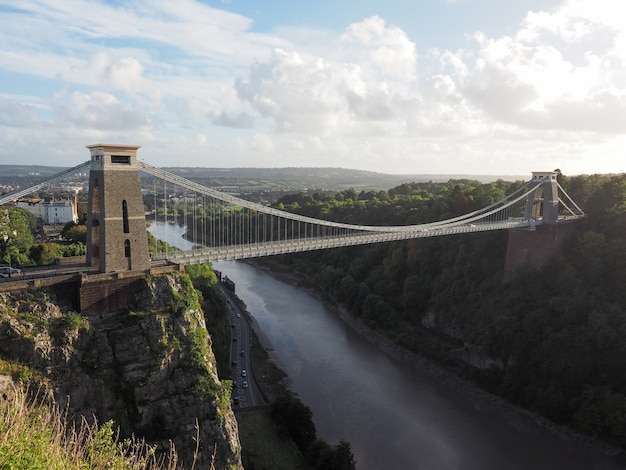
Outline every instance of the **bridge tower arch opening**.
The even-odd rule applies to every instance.
[[[531,183],[541,183],[535,190],[528,195],[525,213],[526,220],[541,220],[545,223],[551,224],[558,222],[559,208],[559,202],[557,172],[532,172],[532,178]]]
[[[148,248],[145,214],[137,160],[137,151],[141,146],[116,144],[94,144],[86,147],[90,150],[92,163],[89,179],[89,188],[87,230],[87,264],[103,273],[136,270],[145,270],[150,268],[150,258]]]

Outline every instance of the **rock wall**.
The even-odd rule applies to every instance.
[[[79,305],[81,313],[88,315],[113,313],[121,310],[125,310],[128,305],[134,302],[137,292],[141,292],[141,289],[144,284],[144,276],[138,277],[109,280],[96,281],[87,283],[82,281],[79,290]]]
[[[101,423],[113,419],[120,427],[122,436],[135,435],[168,451],[171,440],[175,445],[181,468],[190,468],[196,455],[195,468],[209,468],[211,463],[217,468],[241,469],[241,451],[238,435],[238,426],[231,408],[228,391],[219,380],[203,314],[197,302],[197,296],[186,275],[179,273],[145,277],[141,284],[133,283],[136,302],[123,311],[85,317],[73,312],[71,304],[61,302],[50,292],[42,289],[0,294],[0,356],[26,364],[44,377],[44,382],[49,383],[58,404],[72,416],[96,419]]]
[[[517,270],[521,268],[526,267],[538,270],[553,257],[562,253],[565,243],[573,233],[576,226],[575,222],[567,222],[563,223],[538,226],[535,231],[523,230],[509,230],[503,280],[507,282],[513,279]]]

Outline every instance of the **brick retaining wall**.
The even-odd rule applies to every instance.
[[[513,279],[517,270],[524,267],[540,270],[550,259],[561,254],[566,242],[573,233],[576,227],[575,222],[564,222],[566,223],[540,225],[535,231],[523,230],[509,230],[506,257],[503,276],[503,280],[507,282]]]

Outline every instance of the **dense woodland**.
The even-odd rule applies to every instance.
[[[559,177],[562,186],[589,216],[579,223],[562,256],[556,257],[539,272],[526,270],[509,283],[502,282],[507,232],[488,232],[355,247],[281,257],[283,261],[317,281],[333,299],[344,304],[349,312],[402,345],[454,368],[489,390],[553,420],[626,448],[626,271],[626,175],[612,176]],[[358,224],[411,224],[440,220],[481,208],[518,188],[520,183],[497,182],[488,184],[458,179],[444,184],[404,184],[388,191],[361,193],[346,190],[334,196],[287,195],[275,205],[300,214]],[[477,345],[495,362],[491,368],[458,367],[445,352],[467,344]]]

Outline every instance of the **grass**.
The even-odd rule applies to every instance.
[[[47,405],[36,395],[30,399],[28,390],[17,388],[12,398],[0,408],[0,469],[53,470],[174,470],[178,464],[175,450],[171,448],[168,455],[157,455],[155,448],[135,439],[120,440],[111,420],[99,426],[97,422],[89,423],[83,418],[79,425],[75,426],[54,406]]]
[[[278,437],[276,433],[268,431],[275,428],[271,420],[269,407],[264,407],[238,412],[237,416],[240,440],[242,448],[242,461],[244,468],[280,470],[304,470],[309,468],[296,446],[289,440],[284,440]]]
[[[252,330],[253,350],[253,364],[256,380],[266,400],[270,402],[285,393],[288,388],[287,384],[283,380],[288,378],[286,372],[276,366],[269,358],[269,354],[264,348],[260,342],[254,330]]]

